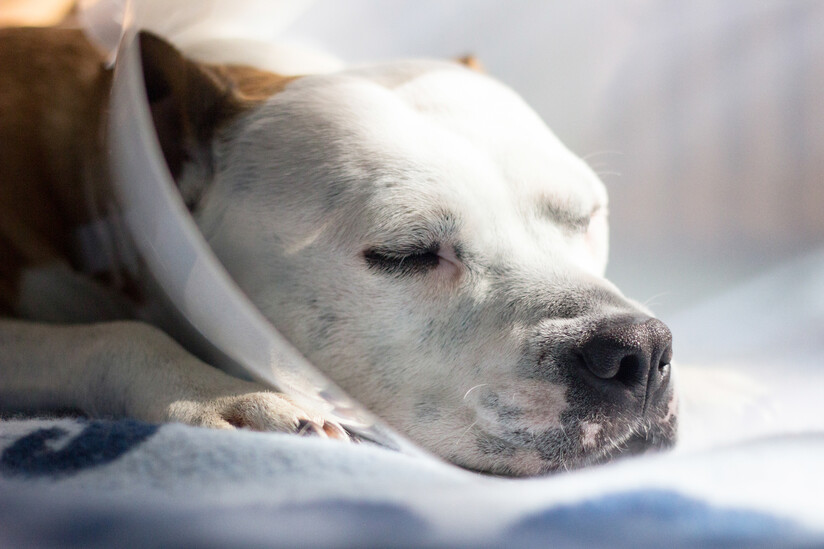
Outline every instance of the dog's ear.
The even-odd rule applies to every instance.
[[[467,54],[455,60],[459,63],[474,71],[482,73],[486,73],[486,69],[476,56],[472,54]]]
[[[177,179],[185,162],[199,159],[193,158],[206,148],[216,129],[243,110],[244,102],[234,91],[231,82],[206,66],[188,60],[173,46],[158,36],[144,31],[139,36],[146,92],[158,138],[171,173]]]

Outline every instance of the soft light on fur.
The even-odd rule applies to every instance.
[[[453,62],[417,61],[382,64],[292,79],[249,68],[194,63],[157,37],[142,36],[148,94],[164,153],[200,229],[231,275],[276,327],[328,376],[389,423],[435,453],[471,469],[510,475],[539,474],[599,462],[619,453],[670,445],[675,435],[672,386],[624,380],[620,405],[601,394],[603,384],[618,386],[619,381],[594,379],[581,349],[607,326],[617,325],[621,344],[636,350],[652,337],[657,353],[668,345],[668,331],[659,323],[639,331],[649,314],[603,278],[607,255],[606,190],[594,173],[565,147],[514,92],[488,76]],[[15,381],[0,387],[3,400],[27,407],[58,404],[104,413],[225,427],[298,430],[309,421],[318,433],[344,437],[338,426],[314,412],[297,410],[286,398],[228,377],[191,357],[162,335],[132,322],[89,329],[90,350],[65,366],[79,372],[64,392],[48,384],[42,391],[24,392],[49,375],[48,355],[32,363],[33,337],[64,341],[69,332],[13,321],[0,325],[0,348]],[[131,332],[140,335],[124,357],[115,343]],[[654,367],[668,375],[668,359],[652,357]],[[22,312],[35,291],[13,305]],[[71,265],[71,252],[53,259]]]

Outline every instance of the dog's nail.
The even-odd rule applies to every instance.
[[[297,427],[297,434],[301,436],[318,436],[323,438],[327,438],[327,433],[316,423],[312,421],[304,419],[299,419]]]
[[[322,428],[328,437],[345,441],[349,441],[350,438],[346,431],[339,425],[336,423],[328,421],[325,421]]]

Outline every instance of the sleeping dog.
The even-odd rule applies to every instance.
[[[248,67],[193,62],[156,35],[140,36],[147,93],[162,150],[182,196],[204,236],[237,283],[269,319],[311,361],[351,395],[421,446],[465,468],[507,475],[533,475],[600,462],[617,455],[672,445],[676,431],[677,402],[671,379],[671,334],[665,325],[603,278],[607,254],[607,197],[603,185],[585,164],[568,151],[514,92],[470,66],[455,62],[415,61],[381,64],[309,76],[284,76]],[[111,78],[98,51],[77,31],[62,29],[0,29],[0,407],[5,411],[76,409],[93,416],[132,417],[151,422],[179,421],[201,426],[299,432],[346,439],[346,433],[333,421],[259,385],[233,378],[197,359],[160,330],[135,318],[139,297],[115,266],[88,274],[73,237],[79,228],[96,221],[92,203],[106,187],[105,109]]]

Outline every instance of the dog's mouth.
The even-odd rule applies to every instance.
[[[661,433],[651,431],[635,431],[627,435],[603,444],[596,448],[585,448],[572,446],[554,446],[555,459],[547,459],[544,446],[541,442],[525,445],[513,445],[508,459],[495,458],[487,462],[475,460],[467,460],[453,459],[456,463],[464,468],[484,474],[509,477],[549,475],[607,463],[621,459],[665,450],[674,446],[674,437],[669,437]]]
[[[507,428],[497,425],[474,426],[471,435],[474,439],[474,450],[467,456],[453,456],[449,459],[467,469],[487,474],[502,476],[537,476],[569,471],[588,466],[601,464],[628,457],[652,453],[670,448],[675,444],[677,429],[676,399],[673,395],[666,405],[641,416],[629,417],[622,415],[606,417],[602,414],[590,414],[578,416],[571,409],[557,427],[539,431],[531,430],[527,427]]]
[[[582,453],[579,463],[573,464],[574,468],[604,463],[627,457],[657,452],[671,448],[676,442],[677,420],[674,416],[665,422],[661,420],[655,422],[645,421],[627,428],[623,436],[610,437],[595,449],[591,451]]]

